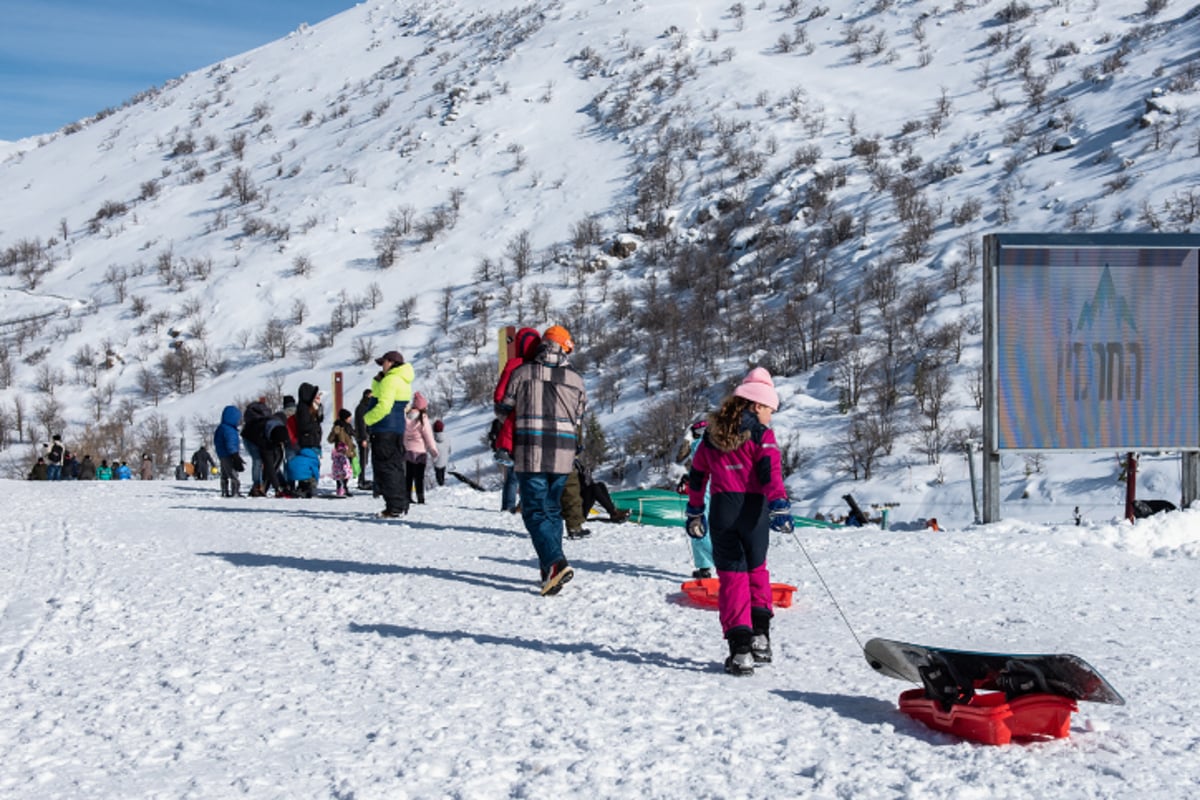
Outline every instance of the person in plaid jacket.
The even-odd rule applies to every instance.
[[[574,573],[562,551],[562,493],[579,445],[579,433],[586,405],[586,394],[582,378],[568,363],[568,357],[575,347],[569,333],[563,326],[553,325],[544,332],[539,350],[533,361],[521,365],[514,370],[495,409],[498,418],[503,419],[515,411],[513,459],[519,485],[522,516],[537,553],[541,570],[543,595],[557,594]]]

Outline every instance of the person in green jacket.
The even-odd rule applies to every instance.
[[[398,351],[392,350],[375,360],[382,368],[372,381],[370,406],[363,417],[364,424],[368,427],[373,455],[375,490],[385,499],[385,508],[377,515],[383,518],[396,518],[408,513],[409,500],[405,484],[405,450],[404,441],[406,408],[412,397],[413,369]]]
[[[106,459],[104,459],[96,470],[96,478],[99,480],[112,480],[113,476],[113,472],[111,467]]]

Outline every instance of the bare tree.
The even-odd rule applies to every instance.
[[[65,422],[62,415],[62,408],[56,399],[52,396],[47,396],[35,412],[37,421],[44,432],[47,439],[62,431],[65,426]]]
[[[533,264],[533,250],[528,230],[523,230],[514,238],[510,240],[504,253],[512,263],[518,280],[524,280]]]
[[[163,466],[171,461],[171,454],[173,442],[169,421],[163,414],[151,414],[139,427],[141,434],[139,441],[139,451],[150,455],[157,469],[161,470]]]
[[[919,365],[914,380],[914,395],[917,402],[917,411],[921,418],[918,425],[920,437],[917,449],[926,455],[927,463],[935,465],[946,443],[946,433],[944,429],[943,415],[951,385],[951,379],[947,369],[939,365],[924,363]]]
[[[289,350],[295,343],[297,337],[295,331],[283,320],[276,318],[271,318],[256,339],[256,345],[263,357],[269,360],[286,358]]]
[[[370,337],[359,337],[354,340],[353,344],[354,362],[358,364],[368,364],[374,359],[375,346],[374,339]]]
[[[417,297],[410,296],[397,305],[395,311],[396,325],[399,330],[406,330],[419,321],[416,312]]]

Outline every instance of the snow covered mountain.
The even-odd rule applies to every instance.
[[[1187,231],[1196,225],[1200,134],[1195,122],[1199,9],[1157,0],[1021,2],[629,2],[545,0],[526,3],[377,0],[160,87],[53,134],[0,146],[0,456],[8,474],[23,474],[31,447],[52,431],[121,454],[206,436],[223,405],[266,393],[275,397],[341,369],[350,398],[370,379],[374,354],[400,348],[452,433],[461,467],[481,470],[498,325],[563,323],[572,330],[611,461],[629,481],[648,480],[668,461],[663,444],[755,362],[778,374],[785,404],[775,423],[788,447],[791,491],[805,512],[832,510],[845,490],[909,504],[903,515],[972,518],[961,443],[979,435],[980,237],[991,231]],[[1109,456],[1066,493],[1028,463],[1005,464],[1013,498],[1031,495],[1056,520],[1083,495],[1107,516],[1120,493]],[[864,456],[850,445],[860,421],[891,423],[894,441]],[[1171,497],[1175,468],[1168,458],[1145,488]],[[921,400],[932,391],[945,409],[934,426]]]

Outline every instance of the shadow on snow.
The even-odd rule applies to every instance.
[[[708,671],[714,669],[711,663],[676,657],[664,653],[648,652],[626,648],[616,648],[584,642],[572,643],[557,643],[540,640],[460,631],[436,631],[386,624],[363,625],[351,622],[349,629],[352,633],[364,633],[393,638],[425,637],[437,640],[468,641],[483,645],[515,647],[540,652],[587,655],[606,660],[633,664],[691,671]]]
[[[197,555],[220,558],[235,566],[244,567],[272,567],[318,573],[325,572],[342,574],[380,575],[395,574],[428,577],[465,583],[485,588],[529,594],[532,590],[529,581],[492,574],[422,567],[372,563],[343,560],[320,559],[242,552],[204,552]]]

